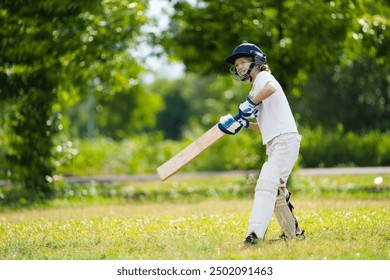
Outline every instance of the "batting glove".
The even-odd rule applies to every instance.
[[[246,129],[249,125],[249,121],[238,114],[233,118],[229,113],[228,115],[224,116],[221,117],[218,126],[221,131],[227,134],[233,135],[237,133],[242,129],[240,128],[246,127]]]
[[[249,97],[247,97],[245,102],[241,103],[239,106],[239,113],[242,117],[246,119],[257,118],[258,114],[258,112],[257,105],[258,105],[262,102],[258,103],[258,104],[253,103]]]

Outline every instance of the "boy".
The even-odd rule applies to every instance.
[[[263,240],[274,211],[283,232],[281,238],[305,238],[304,231],[300,229],[293,213],[293,205],[289,202],[290,194],[286,187],[287,180],[298,157],[300,145],[300,137],[287,99],[279,83],[271,73],[270,69],[266,63],[267,59],[265,54],[255,44],[245,43],[236,47],[231,55],[224,60],[233,65],[232,71],[236,78],[242,81],[250,81],[253,85],[246,101],[240,104],[239,111],[241,118],[237,120],[228,115],[221,117],[219,126],[226,134],[236,134],[243,126],[261,132],[268,159],[263,165],[256,185],[253,206],[249,222],[247,237],[243,243],[255,245],[259,239]],[[251,118],[256,118],[257,123],[248,122]]]

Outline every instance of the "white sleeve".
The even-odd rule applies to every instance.
[[[265,86],[268,82],[274,82],[274,78],[271,73],[270,73],[267,71],[261,71],[257,76],[251,90],[249,94],[250,97],[252,97],[259,93]]]

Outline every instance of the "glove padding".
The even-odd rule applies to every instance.
[[[249,97],[247,97],[245,102],[241,103],[239,106],[239,113],[243,118],[248,119],[257,118],[258,114],[258,112],[257,105],[258,105],[262,102],[258,103],[258,104],[253,103]]]
[[[218,125],[219,129],[223,132],[227,134],[233,135],[237,133],[244,127],[249,127],[249,121],[241,116],[242,115],[238,114],[233,118],[229,113],[228,115],[222,116]]]

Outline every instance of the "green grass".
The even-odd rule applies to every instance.
[[[293,240],[286,242],[268,242],[278,236],[280,230],[275,218],[272,219],[265,242],[255,247],[242,247],[252,203],[252,197],[228,195],[219,190],[223,184],[229,189],[237,190],[237,185],[246,182],[249,178],[215,178],[187,180],[177,180],[161,184],[156,182],[145,183],[135,183],[131,186],[136,189],[143,187],[145,194],[143,201],[124,197],[57,200],[48,206],[17,210],[3,210],[0,217],[0,259],[42,259],[131,259],[135,260],[176,259],[303,259],[362,259],[367,260],[390,259],[390,202],[387,182],[389,177],[383,176],[385,185],[378,188],[372,185],[374,175],[356,176],[296,177],[292,186],[295,190],[292,200],[301,225],[306,231],[307,239],[303,241]],[[149,199],[148,194],[169,189],[172,183],[176,190],[190,190],[166,199]],[[188,199],[189,194],[205,189],[207,185],[214,190],[207,195],[199,196],[195,199]],[[353,185],[359,191],[353,191],[354,187],[344,187]]]

